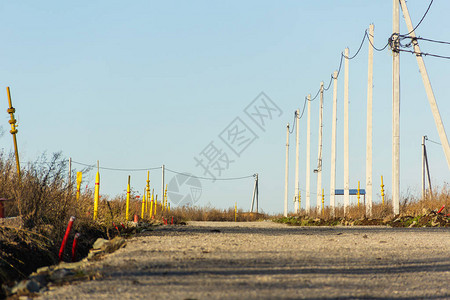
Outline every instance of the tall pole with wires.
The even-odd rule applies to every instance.
[[[323,98],[324,84],[322,81],[320,84],[320,94],[319,117],[319,122],[318,145],[318,162],[317,169],[314,171],[317,172],[317,201],[316,206],[318,214],[319,213],[321,213],[322,207],[322,193],[321,195],[322,189],[322,151],[323,123]]]
[[[450,170],[450,147],[440,113],[437,104],[427,72],[425,64],[422,55],[418,55],[416,54],[416,58],[425,88],[435,123],[448,165]],[[400,0],[401,7],[404,15],[406,24],[409,32],[409,36],[412,38],[412,42],[414,49],[414,53],[422,53],[419,46],[415,33],[415,29],[412,24],[405,0]]]
[[[288,184],[289,164],[289,123],[287,124],[286,141],[286,150],[285,169],[285,188],[284,207],[284,216],[287,217],[288,211]]]
[[[374,35],[374,25],[370,23],[369,29],[369,33],[368,37],[369,41],[368,58],[368,73],[367,96],[367,121],[366,132],[366,215],[371,217],[372,213],[372,117],[373,95],[373,47],[372,47]]]
[[[345,61],[344,66],[345,70],[344,77],[344,214],[346,215],[348,211],[349,203],[349,107],[348,109],[349,101],[348,89],[349,79],[349,50],[347,47],[344,51]]]
[[[331,163],[330,186],[330,203],[331,213],[333,217],[335,213],[335,197],[336,175],[336,136],[337,114],[337,79],[338,73],[336,70],[333,75],[333,101],[332,124],[332,130],[331,153]]]
[[[392,46],[392,55],[393,59],[392,70],[393,77],[392,82],[393,87],[392,88],[393,93],[392,98],[393,102],[392,107],[393,111],[392,118],[392,193],[393,211],[394,215],[399,214],[400,186],[400,108],[400,67],[399,44],[399,0],[393,0],[393,23]]]
[[[307,117],[307,129],[306,156],[306,194],[305,209],[307,214],[311,213],[310,212],[310,141],[311,135],[310,130],[311,108],[311,97],[310,93],[307,97],[308,106]]]
[[[299,212],[298,198],[299,190],[299,112],[298,108],[295,112],[295,119],[294,119],[296,123],[296,156],[295,177],[295,184],[294,203],[294,212],[297,213]]]

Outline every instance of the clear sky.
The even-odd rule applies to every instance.
[[[240,177],[259,173],[260,208],[267,212],[283,212],[286,123],[292,123],[294,110],[303,106],[304,97],[309,93],[315,94],[322,80],[328,83],[331,73],[338,68],[341,52],[349,46],[351,56],[358,49],[365,30],[371,23],[375,24],[375,43],[378,48],[384,46],[392,31],[392,1],[347,0],[333,1],[278,1],[109,1],[1,1],[0,89],[3,106],[1,147],[7,152],[12,150],[12,139],[9,133],[6,86],[10,86],[19,121],[18,138],[21,161],[32,161],[41,154],[62,151],[64,156],[78,162],[114,168],[142,169],[164,165],[171,170],[208,177],[194,159],[213,155],[212,149],[221,150],[216,156],[225,168],[220,174],[211,166],[218,178]],[[415,58],[412,54],[401,53],[401,195],[420,194],[421,140],[422,134],[439,143],[437,133]],[[391,190],[391,129],[392,125],[391,52],[387,49],[374,55],[374,143],[373,152],[374,201],[380,201],[380,176],[384,175],[387,192]],[[365,183],[365,134],[368,46],[366,42],[357,57],[350,62],[350,179],[352,188]],[[201,196],[195,204],[227,208],[237,203],[240,208],[249,209],[253,184],[252,177],[234,181],[201,181]],[[425,61],[446,130],[450,135],[449,60],[426,57]],[[450,1],[436,0],[416,33],[422,37],[450,41],[450,29],[447,23]],[[134,191],[143,191],[147,172],[101,170],[101,193],[113,196],[124,192],[129,174]],[[332,89],[324,95],[323,188],[329,194]],[[449,182],[450,174],[441,145],[427,143],[433,185],[441,186]],[[272,100],[273,115],[261,127],[244,112],[261,91]],[[338,118],[337,187],[343,187],[343,71],[338,80]],[[304,116],[300,121],[300,187],[304,196],[305,183],[306,121]],[[317,165],[318,100],[312,106],[311,167]],[[418,24],[430,1],[409,0],[408,4],[413,23]],[[295,148],[291,145],[289,210],[293,209]],[[422,43],[422,51],[450,56],[450,46]],[[151,170],[151,185],[161,192],[161,170]],[[236,128],[246,128],[247,137],[233,136],[229,134]],[[312,203],[315,203],[316,176],[311,174]],[[95,173],[85,174],[85,183],[93,187]],[[166,184],[176,174],[166,171]],[[401,17],[401,33],[408,32]],[[241,148],[232,151],[227,142]],[[84,167],[73,163],[74,171]]]

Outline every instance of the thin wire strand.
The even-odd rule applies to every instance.
[[[102,167],[100,165],[99,169],[105,170],[118,171],[146,171],[159,169],[163,168],[160,166],[160,167],[142,168],[131,169],[121,168]],[[72,163],[78,164],[84,166],[94,168],[96,168],[96,164],[92,164],[92,165],[79,162],[72,160]]]
[[[390,43],[390,39],[388,39],[388,41],[384,47],[382,48],[377,48],[371,41],[369,37],[368,36],[368,40],[373,49],[380,52],[384,50],[388,47]],[[369,35],[373,38],[375,36],[368,34]]]
[[[408,36],[413,32],[420,26],[422,22],[425,18],[430,9],[432,4],[434,0],[431,0],[429,5],[426,11],[419,22],[413,29],[413,30],[406,34],[406,36]]]
[[[307,97],[305,97],[304,106],[303,104],[302,113],[300,115],[299,119],[301,119],[304,113],[307,101]]]
[[[238,180],[250,178],[255,176],[253,175],[255,174],[251,175],[239,177],[223,178],[218,178],[202,177],[193,175],[186,172],[179,172],[174,170],[168,169],[170,168],[165,168],[165,170],[166,170],[173,173],[183,175],[190,176],[194,178],[205,180],[221,181]]]
[[[417,40],[422,40],[424,41],[437,43],[450,45],[450,42],[438,40],[431,39],[419,37],[415,37],[417,38],[413,38]]]
[[[428,138],[426,140],[439,145],[443,145],[441,143],[431,140]]]
[[[357,51],[352,57],[348,57],[343,54],[344,57],[350,60],[354,59],[359,53],[362,48],[363,45],[368,34],[367,33],[367,29],[365,32],[362,40],[358,50]]]
[[[293,131],[289,130],[289,133],[292,134],[294,130],[296,122],[297,122],[297,116],[296,118],[297,114],[297,111],[295,111],[294,114],[294,121],[292,122],[293,126],[292,125],[292,130]]]
[[[414,54],[418,56],[429,56],[433,57],[446,59],[450,59],[450,56],[445,56],[434,54],[422,52],[418,52],[410,50],[398,49],[399,52],[405,52]]]

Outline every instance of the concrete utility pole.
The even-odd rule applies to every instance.
[[[428,161],[426,148],[425,141],[428,139],[427,136],[423,136],[422,139],[422,199],[424,199],[428,196],[428,192],[426,191],[425,176],[425,171],[428,181],[429,193],[432,198],[433,196],[432,187]]]
[[[296,157],[295,178],[295,183],[294,204],[294,212],[297,213],[299,212],[298,198],[299,190],[299,115],[300,111],[297,109],[295,113],[296,129]]]
[[[336,70],[333,75],[333,101],[332,124],[332,130],[331,153],[331,163],[330,186],[330,201],[331,213],[333,217],[335,213],[335,198],[336,176],[336,136],[337,114],[337,79],[338,73]]]
[[[311,213],[310,212],[310,140],[311,136],[310,129],[311,105],[311,97],[310,93],[307,97],[308,106],[307,117],[307,130],[306,161],[306,194],[305,209],[307,214]]]
[[[345,63],[344,65],[345,69],[344,80],[344,215],[347,214],[349,205],[349,107],[348,109],[349,101],[348,89],[349,79],[349,68],[348,70],[349,62],[349,50],[347,47],[344,52],[345,59]]]
[[[425,174],[425,142],[426,136],[422,136],[422,157],[421,176],[422,194],[422,199],[425,199],[426,193]]]
[[[366,205],[366,215],[370,217],[372,214],[372,117],[373,95],[373,48],[374,30],[374,26],[372,23],[369,27],[369,38],[368,61],[368,74],[367,97],[367,120],[366,143]]]
[[[323,130],[323,87],[324,83],[322,82],[321,81],[320,88],[320,98],[319,115],[319,119],[318,150],[318,164],[317,169],[314,171],[317,172],[317,200],[316,205],[318,214],[319,213],[321,213],[322,207],[322,194],[321,196],[322,188],[322,140],[323,134],[322,136]]]
[[[416,54],[416,58],[425,88],[426,92],[439,136],[442,145],[449,169],[450,169],[450,148],[449,144],[445,130],[431,85],[427,72],[422,55]],[[414,38],[416,37],[409,13],[407,7],[405,0],[401,0],[400,2],[407,27],[411,37]],[[413,39],[412,42],[414,49],[415,53],[422,53],[416,39]]]
[[[392,95],[393,102],[392,109],[393,107],[392,124],[392,191],[393,211],[394,215],[399,214],[400,190],[400,112],[400,58],[398,49],[399,45],[399,0],[393,0],[393,29],[392,42],[393,46],[392,49],[393,63],[392,68],[393,78],[392,82],[393,86],[393,97]]]
[[[289,163],[289,123],[287,124],[286,141],[286,152],[285,171],[285,189],[284,208],[284,216],[287,217],[288,211],[288,183]]]

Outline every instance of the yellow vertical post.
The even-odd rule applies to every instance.
[[[82,172],[77,172],[77,183],[76,200],[78,201],[80,197],[80,190],[82,179]]]
[[[299,188],[298,195],[298,211],[301,212],[301,193]]]
[[[359,209],[360,205],[360,181],[358,181],[357,197],[357,206]]]
[[[156,217],[157,212],[157,194],[154,200],[154,214]],[[153,195],[152,193],[152,197],[153,199]]]
[[[383,180],[383,176],[381,176],[381,190],[382,202],[382,206],[384,206],[385,199],[384,188]]]
[[[150,199],[150,185],[149,172],[148,170],[147,177],[147,182],[146,189],[147,197],[146,195],[147,202],[148,203]],[[148,204],[147,204],[146,211],[148,211]]]
[[[324,189],[322,189],[322,215],[324,215]]]
[[[149,213],[150,219],[152,218],[153,214],[153,200],[154,200],[152,196],[151,201],[149,201],[148,197],[147,200],[148,201],[150,206]]]
[[[129,217],[130,203],[130,176],[128,176],[127,192],[126,199],[126,221],[129,221]]]
[[[148,199],[146,199],[145,194],[145,192],[142,197],[141,213],[141,219],[145,218],[144,217],[144,213],[146,212],[145,208],[146,206],[146,202],[148,202]]]
[[[167,191],[167,186],[168,186],[166,183],[166,187],[164,193],[165,203],[166,208],[168,204]]]
[[[94,193],[94,210],[93,219],[96,220],[97,218],[98,211],[99,193],[100,180],[99,169],[99,161],[97,161],[97,168],[98,170],[96,174],[95,186]]]
[[[15,109],[12,105],[12,102],[10,93],[10,89],[11,88],[7,87],[7,95],[8,97],[9,107],[6,112],[10,114],[10,120],[9,122],[11,126],[10,134],[11,133],[13,137],[14,148],[15,150],[15,155],[17,171],[19,180],[21,176],[20,171],[20,167],[18,150],[17,141],[16,135],[18,131],[16,128],[16,121],[14,117]]]
[[[170,213],[170,202],[168,205],[168,213]]]
[[[235,206],[234,215],[235,222],[237,222],[237,202],[235,202]]]

